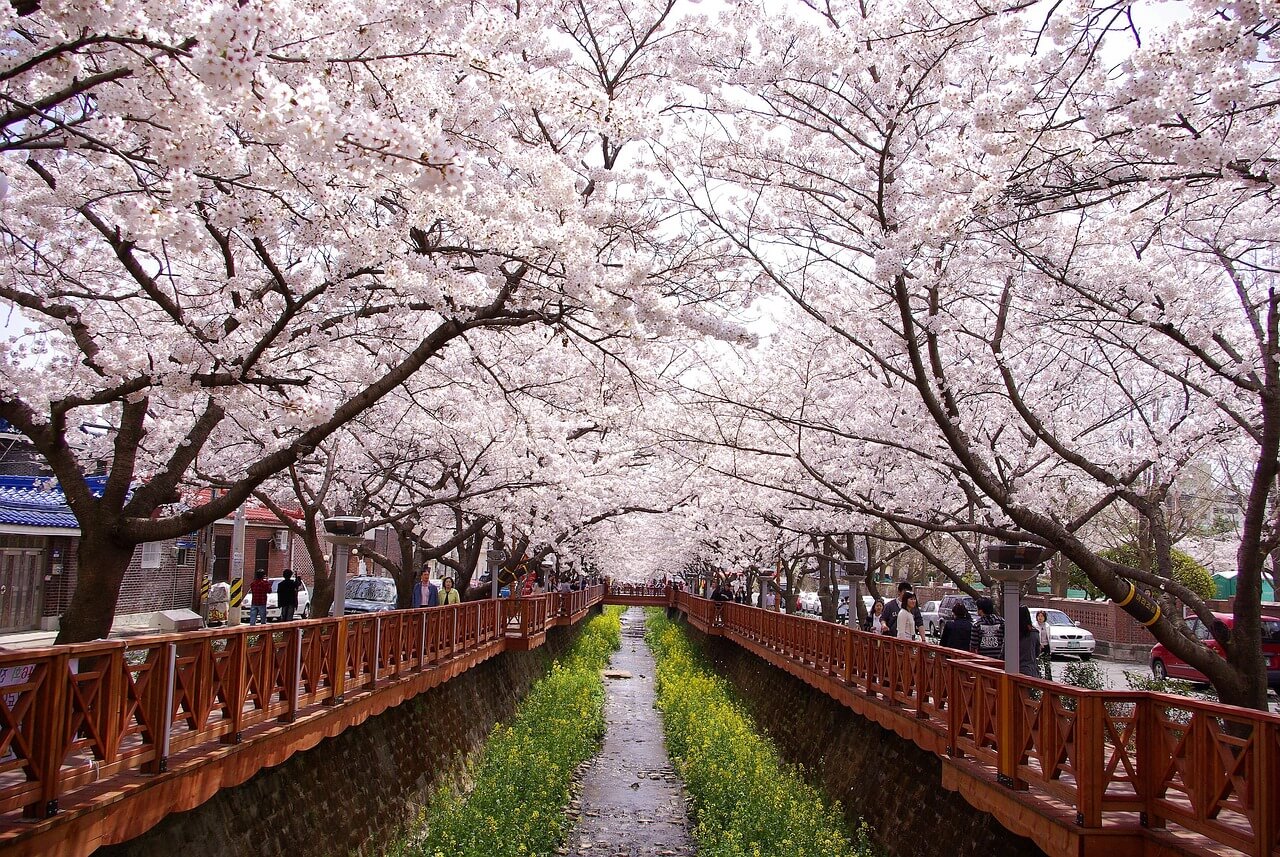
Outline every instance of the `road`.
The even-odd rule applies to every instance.
[[[1124,674],[1126,671],[1139,674],[1147,678],[1151,678],[1151,670],[1148,664],[1122,661],[1116,661],[1096,657],[1091,661],[1100,668],[1104,677],[1104,689],[1113,690],[1130,690]],[[1058,656],[1053,663],[1053,676],[1055,681],[1062,681],[1067,668],[1079,661],[1073,656]],[[1273,689],[1270,696],[1271,703],[1270,710],[1280,714],[1280,700]],[[1197,686],[1197,690],[1207,690],[1207,686]]]

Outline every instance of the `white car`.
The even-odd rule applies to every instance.
[[[1034,609],[1030,611],[1034,624],[1040,611],[1046,613],[1050,631],[1050,651],[1052,655],[1077,655],[1083,660],[1089,660],[1093,655],[1096,645],[1094,634],[1075,623],[1064,611],[1052,609]]]
[[[809,613],[816,614],[821,612],[821,602],[817,592],[812,592],[802,591],[798,597],[798,606],[801,611]]]
[[[942,627],[944,621],[939,611],[940,600],[931,600],[923,604],[921,608],[921,612],[924,622],[926,635],[931,636],[940,636]]]
[[[268,621],[278,621],[281,617],[281,609],[278,603],[277,586],[284,578],[268,578],[272,588],[267,599],[267,615]],[[305,619],[310,617],[309,592],[305,583],[295,577],[299,585],[297,597],[298,602],[293,619]]]

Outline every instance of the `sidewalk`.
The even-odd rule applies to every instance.
[[[115,639],[162,633],[156,613],[146,613],[124,614],[115,617],[109,637]],[[53,646],[58,632],[53,630],[34,630],[30,631],[0,634],[0,650],[21,650]]]

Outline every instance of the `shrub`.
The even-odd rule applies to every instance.
[[[1172,578],[1196,593],[1202,598],[1209,599],[1216,597],[1216,586],[1211,573],[1188,554],[1175,548],[1171,550]],[[1080,568],[1073,563],[1067,562],[1068,584],[1071,588],[1082,589],[1090,599],[1098,599],[1103,597],[1101,592],[1088,578]],[[1133,567],[1138,567],[1137,547],[1131,543],[1120,547],[1102,551],[1099,556]]]
[[[463,798],[446,785],[431,800],[427,830],[421,842],[408,845],[409,852],[423,857],[518,857],[553,853],[566,834],[568,822],[564,813],[570,799],[575,769],[597,751],[605,730],[602,670],[620,644],[620,608],[612,608],[589,620],[567,654],[553,665],[550,674],[534,684],[511,723],[494,728],[473,771],[473,789]]]
[[[700,857],[759,857],[763,855],[794,855],[798,857],[846,857],[852,854],[872,854],[864,827],[849,837],[838,807],[832,805],[792,767],[783,763],[770,743],[758,734],[749,716],[733,701],[728,686],[697,657],[682,630],[656,610],[649,610],[647,638],[657,657],[657,695],[669,751],[691,797],[695,818],[694,832]]]
[[[1100,667],[1092,661],[1083,661],[1069,664],[1063,672],[1063,681],[1067,684],[1084,689],[1093,690],[1103,690],[1105,685],[1104,675]]]

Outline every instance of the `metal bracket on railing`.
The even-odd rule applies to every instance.
[[[1009,789],[1014,789],[1015,786],[1014,779],[1006,774],[998,773],[997,776],[997,782]],[[1078,823],[1083,825],[1083,816],[1078,814]]]
[[[174,697],[176,686],[176,653],[177,643],[171,642],[166,644],[167,652],[167,673],[165,695],[165,704],[161,726],[160,737],[160,744],[157,762],[157,772],[162,773],[167,770],[167,758],[169,754],[171,733],[173,721]]]
[[[47,802],[45,808],[45,818],[50,818],[57,814],[59,810],[59,803],[57,799],[52,799]]]
[[[1144,828],[1150,827],[1148,814],[1144,811],[1139,812],[1139,818],[1140,826]],[[1077,824],[1083,824],[1083,818],[1082,814],[1077,814]]]
[[[427,631],[427,614],[424,612],[420,614],[421,618],[418,660],[418,670],[421,671],[426,668],[426,653]]]
[[[1085,817],[1083,813],[1077,811],[1076,818],[1076,822],[1077,826],[1083,827],[1085,824]]]

